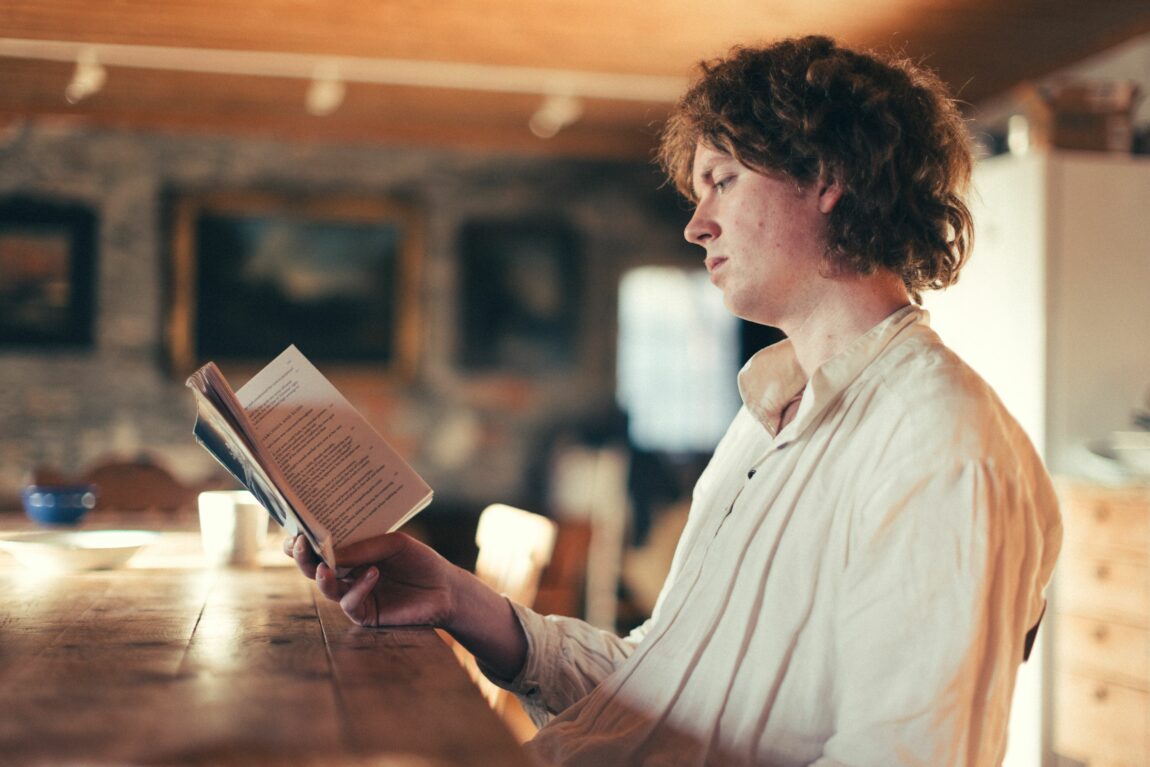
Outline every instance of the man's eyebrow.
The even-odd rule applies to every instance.
[[[701,168],[692,173],[691,183],[692,189],[697,197],[699,192],[699,188],[701,184],[709,184],[713,178],[716,165],[716,161],[712,160]]]

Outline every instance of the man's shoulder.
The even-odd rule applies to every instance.
[[[969,451],[982,456],[994,450],[1004,439],[1011,444],[1026,439],[1022,429],[991,386],[973,369],[931,331],[925,327],[885,350],[878,358],[860,381],[860,386],[881,391],[884,399],[884,416],[910,439],[953,446],[958,451]]]

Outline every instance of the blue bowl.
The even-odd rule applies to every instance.
[[[24,488],[22,495],[24,509],[27,516],[37,523],[44,525],[76,525],[96,505],[97,489],[94,485],[86,484],[76,485],[32,485]]]

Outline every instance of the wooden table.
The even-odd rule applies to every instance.
[[[121,569],[51,575],[32,572],[0,552],[0,765],[16,767],[143,765],[297,765],[437,767],[443,765],[528,765],[526,757],[434,630],[369,630],[354,626],[281,556],[269,550],[266,566],[250,569],[205,569],[199,556],[195,532],[168,532]]]

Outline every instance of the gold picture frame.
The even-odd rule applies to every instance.
[[[98,226],[96,214],[86,205],[43,198],[12,197],[0,200],[0,348],[41,349],[88,349],[94,344],[94,334],[96,253]]]
[[[319,364],[378,367],[399,377],[413,374],[419,354],[419,271],[424,247],[421,220],[417,208],[388,198],[302,195],[260,192],[217,192],[176,196],[170,206],[170,297],[166,337],[168,364],[175,375],[184,376],[208,361],[264,364],[292,342]]]

